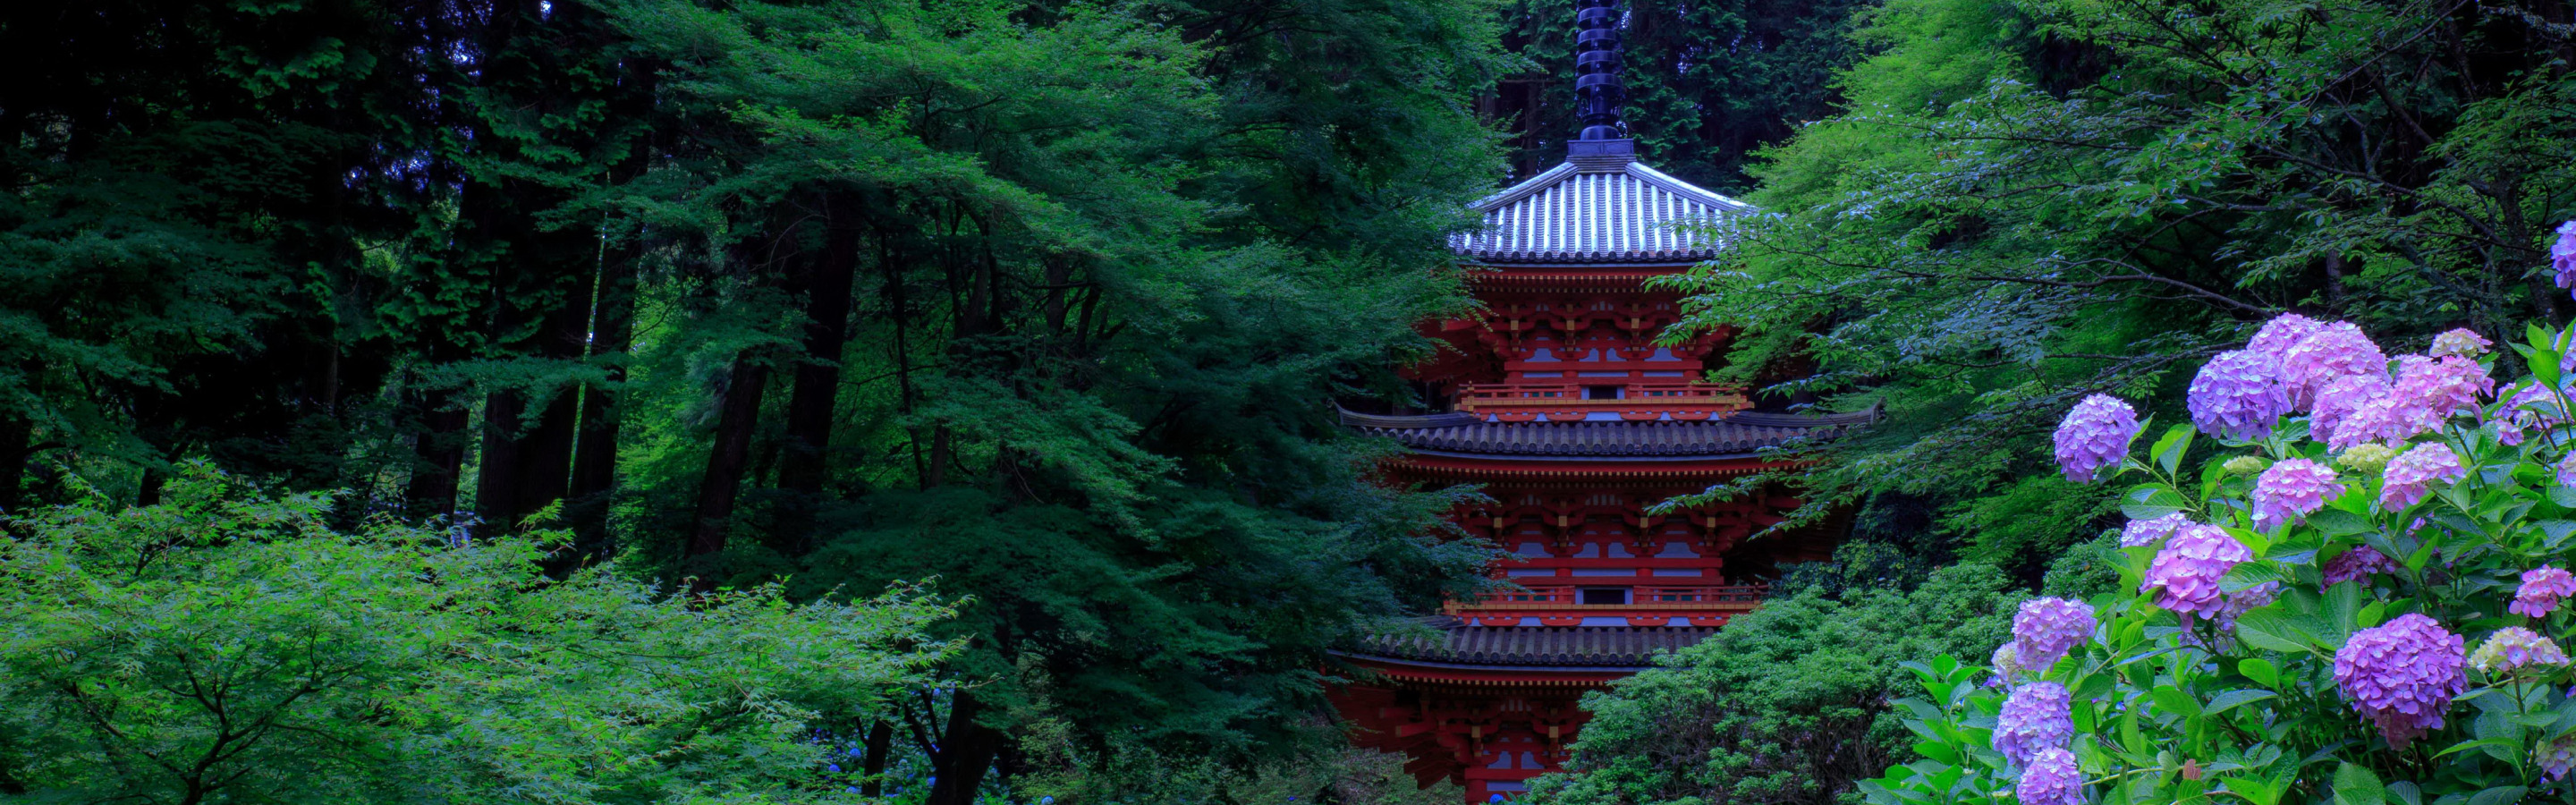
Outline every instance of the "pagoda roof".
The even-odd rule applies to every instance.
[[[1720,631],[1717,626],[1482,626],[1457,617],[1440,616],[1422,620],[1429,629],[1370,636],[1344,656],[1466,670],[1547,668],[1639,670],[1653,665],[1653,655],[1693,645]]]
[[[1485,264],[1692,264],[1714,257],[1720,246],[1698,233],[1676,229],[1676,225],[1711,221],[1752,209],[1742,202],[1692,185],[1621,155],[1577,156],[1470,206],[1483,217],[1481,229],[1453,236],[1451,247],[1462,256]]]
[[[1542,458],[1559,461],[1663,461],[1750,458],[1764,448],[1779,447],[1799,438],[1835,436],[1877,418],[1874,410],[1822,416],[1743,411],[1701,421],[1656,420],[1650,421],[1490,422],[1471,414],[1457,413],[1404,416],[1374,415],[1341,411],[1342,423],[1363,433],[1393,438],[1418,454],[1471,458]]]

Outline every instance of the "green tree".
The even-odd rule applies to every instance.
[[[829,771],[814,729],[845,729],[920,684],[954,646],[923,634],[950,610],[911,588],[870,600],[791,603],[773,586],[693,599],[594,568],[555,582],[541,574],[543,552],[564,534],[476,538],[463,529],[427,530],[382,523],[347,532],[330,526],[328,495],[270,496],[201,469],[175,480],[161,505],[133,508],[87,504],[40,509],[9,522],[0,555],[0,796],[19,801],[104,800],[174,803],[267,799],[313,803],[522,799],[609,803],[734,800],[767,796],[825,797],[848,786]]]

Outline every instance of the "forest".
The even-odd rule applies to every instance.
[[[1445,348],[1419,324],[1478,312],[1450,237],[1479,225],[1468,204],[1557,163],[1577,125],[1572,0],[36,0],[0,15],[0,626],[0,801],[38,803],[404,802],[1403,805],[1459,800],[1346,739],[1325,692],[1347,676],[1336,649],[1496,588],[1500,548],[1445,519],[1480,487],[1388,484],[1376,468],[1400,447],[1341,425],[1342,404],[1420,405],[1407,373]],[[1668,339],[1734,334],[1708,375],[1800,413],[1880,411],[1873,425],[1675,503],[1788,487],[1802,501],[1779,528],[1848,522],[1833,559],[1785,567],[1762,608],[1582,701],[1591,715],[1562,772],[1538,778],[1520,801],[1555,804],[2576,801],[2576,713],[2563,637],[2576,509],[2567,382],[2576,345],[2576,7],[2516,0],[1624,0],[1625,126],[1641,159],[1755,210],[1698,230],[1724,254],[1656,284],[1686,302]],[[2476,682],[2365,683],[2473,663]],[[2369,402],[2412,426],[2350,430]]]

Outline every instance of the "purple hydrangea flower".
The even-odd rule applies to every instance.
[[[2488,674],[2510,673],[2520,668],[2543,665],[2565,666],[2571,662],[2563,650],[2549,639],[2529,629],[2517,626],[2500,629],[2483,642],[2469,657],[2469,664]]]
[[[2535,617],[2545,617],[2556,608],[2560,600],[2576,594],[2576,576],[2572,576],[2568,571],[2545,564],[2541,567],[2522,573],[2514,601],[2507,607],[2510,613]]]
[[[2123,527],[2119,544],[2123,547],[2138,547],[2158,544],[2177,529],[2193,523],[2178,512],[2160,517],[2143,520],[2131,520]]]
[[[2564,457],[2554,465],[2556,484],[2562,486],[2576,486],[2576,452],[2571,452],[2568,456]]]
[[[2157,606],[2180,613],[2217,614],[2225,607],[2218,581],[2234,566],[2251,558],[2250,551],[2223,530],[2209,525],[2191,524],[2177,530],[2153,559],[2140,588],[2140,593],[2155,592]]]
[[[2535,748],[2534,759],[2544,772],[2544,779],[2554,782],[2563,778],[2572,770],[2576,770],[2576,734],[2558,738],[2547,744]]]
[[[2241,350],[2220,353],[2204,365],[2189,385],[2186,402],[2196,427],[2205,432],[2243,441],[2268,437],[2278,417],[2291,411],[2291,400],[2278,380],[2278,362],[2260,353]]]
[[[2452,357],[2473,358],[2486,352],[2493,342],[2466,328],[2457,328],[2440,334],[2435,337],[2427,354],[2436,357]]]
[[[2425,732],[2442,727],[2451,699],[2466,689],[2464,640],[2422,614],[2407,613],[2380,626],[2357,631],[2335,656],[2333,677],[2356,711],[2375,724],[2391,746],[2401,749]]]
[[[2373,400],[2382,400],[2390,395],[2389,383],[2374,375],[2358,374],[2335,378],[2318,391],[2313,401],[2311,419],[2311,439],[2333,443],[2338,426],[2351,417],[2358,408]],[[2366,435],[2361,439],[2349,440],[2354,444],[2371,439]]]
[[[2557,232],[2559,238],[2551,247],[2550,252],[2557,286],[2563,289],[2576,290],[2576,219],[2562,223]]]
[[[2304,409],[2312,403],[2315,394],[2336,378],[2353,375],[2387,376],[2387,357],[2355,324],[2335,322],[2323,326],[2284,353],[2279,366],[2280,380],[2288,392],[2294,407]]]
[[[2324,327],[2324,323],[2293,313],[2284,313],[2266,322],[2247,343],[2245,350],[2270,356],[2275,361],[2286,355],[2290,348]]]
[[[2015,786],[2015,796],[2022,805],[2084,805],[2083,776],[2077,758],[2068,749],[2052,747],[2041,752],[2030,760],[2027,769]]]
[[[2140,429],[2135,412],[2128,404],[2110,396],[2094,393],[2074,406],[2061,421],[2055,433],[2055,456],[2066,478],[2081,483],[2090,483],[2102,468],[2117,464]]]
[[[2257,528],[2266,530],[2304,517],[2321,509],[2327,499],[2340,496],[2344,490],[2333,470],[2308,459],[2287,459],[2273,465],[2259,476],[2251,496],[2254,523]]]
[[[2070,706],[2071,696],[2067,689],[2054,681],[2034,681],[2012,688],[2001,707],[1997,726],[1992,735],[1992,747],[2016,764],[2025,764],[2044,749],[2063,747],[2073,735]]]
[[[2421,501],[2428,493],[2432,482],[2452,483],[2463,479],[2466,473],[2458,458],[2447,446],[2437,443],[2426,443],[2410,449],[2391,460],[2384,471],[2382,488],[2378,502],[2387,511],[2398,511]]]
[[[2041,670],[2049,668],[2073,648],[2089,638],[2097,625],[2093,608],[2085,603],[2047,596],[2022,603],[2012,623],[2016,659],[2026,667]]]
[[[2367,547],[2356,547],[2328,560],[2322,568],[2323,585],[2328,587],[2348,581],[2367,581],[2371,574],[2394,574],[2401,568],[2398,564],[2374,549]]]
[[[2445,420],[2464,411],[2477,412],[2479,397],[2493,393],[2494,383],[2485,367],[2472,360],[2456,357],[2446,357],[2435,360],[2409,362],[2390,391],[2400,417],[2417,433],[2437,431]]]

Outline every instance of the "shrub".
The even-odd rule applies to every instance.
[[[328,526],[326,496],[268,497],[201,471],[174,482],[164,504],[136,509],[65,505],[7,520],[0,541],[0,800],[23,794],[31,801],[175,803],[250,801],[303,803],[457,802],[642,803],[837,799],[852,791],[814,731],[856,723],[894,694],[927,683],[927,668],[952,648],[918,636],[948,609],[909,590],[871,601],[788,603],[774,587],[690,597],[593,569],[556,581],[541,573],[541,535],[469,540],[463,532],[381,523],[346,533]]]
[[[2080,602],[2048,597],[2023,604],[2011,640],[1983,665],[1947,655],[1907,665],[1927,696],[1902,702],[1923,759],[1860,785],[1873,802],[2218,802],[2504,803],[2570,787],[2564,779],[2576,761],[2576,708],[2568,659],[2557,643],[2576,622],[2561,600],[2576,592],[2570,541],[2576,534],[2576,433],[2561,375],[2571,363],[2569,333],[2533,327],[2519,351],[2532,376],[2498,387],[2487,340],[2462,330],[2438,336],[2427,353],[2388,358],[2353,326],[2288,316],[2274,320],[2242,350],[2216,358],[2191,385],[2193,424],[2173,425],[2141,453],[2131,450],[2144,430],[2122,402],[2098,395],[2072,411],[2056,439],[2065,472],[2084,481],[2127,480],[2118,587]],[[2197,439],[2220,447],[2194,467],[2185,462]]]

